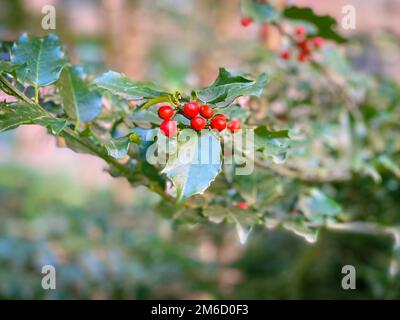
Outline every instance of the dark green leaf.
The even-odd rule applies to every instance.
[[[220,67],[218,77],[212,85],[206,88],[196,91],[196,95],[201,101],[217,105],[219,107],[225,107],[232,103],[237,97],[244,96],[260,96],[267,83],[268,79],[267,75],[264,73],[259,76],[257,80],[252,80],[240,75],[236,75],[227,71],[226,69]]]
[[[196,133],[197,140],[190,139],[186,141],[181,141],[182,136],[186,138],[181,132],[178,137],[178,143],[177,152],[171,155],[163,171],[173,183],[176,189],[178,198],[187,198],[193,195],[203,193],[217,176],[221,169],[221,147],[220,142],[211,132],[205,132],[198,136]]]
[[[0,72],[4,72],[9,73],[13,72],[17,67],[17,66],[8,61],[0,61]]]
[[[125,136],[127,137],[116,138],[118,139],[112,139],[104,143],[104,147],[105,147],[109,155],[113,157],[113,158],[120,159],[126,157],[130,144],[130,140],[129,136]]]
[[[65,120],[62,120],[49,117],[45,112],[36,106],[22,103],[16,103],[12,104],[0,104],[0,132],[8,130],[13,129],[21,125],[28,124],[37,124],[48,128],[54,134],[59,134],[62,130],[66,124]]]
[[[29,37],[24,33],[13,46],[12,51],[11,60],[13,64],[18,65],[16,69],[18,79],[23,82],[26,82],[35,86],[44,86],[49,85],[59,79],[62,70],[66,63],[66,59],[62,50],[61,44],[57,36],[51,34],[43,38],[37,38]]]
[[[60,80],[57,84],[62,100],[62,106],[68,116],[73,120],[86,122],[95,119],[101,111],[102,103],[100,93],[90,90],[88,85],[84,79],[84,75],[81,68],[77,67],[66,67],[62,72]]]
[[[326,219],[335,219],[333,218],[343,212],[341,206],[332,199],[319,190],[314,188],[310,190],[309,194],[305,195],[301,195],[298,203],[298,207],[309,220],[316,223],[320,223],[325,222]]]
[[[342,43],[347,40],[332,29],[336,26],[336,21],[333,17],[326,15],[324,16],[315,14],[312,9],[307,7],[302,7],[292,6],[287,8],[283,11],[283,15],[287,18],[295,20],[302,20],[308,22],[312,24],[317,28],[317,32],[313,36],[320,36],[326,39],[332,40],[338,43]]]
[[[249,108],[241,107],[238,105],[233,105],[226,109],[225,108],[223,114],[224,114],[228,117],[226,118],[232,119],[234,118],[239,119],[243,122],[251,115],[251,111]]]
[[[118,73],[113,71],[109,71],[99,77],[94,81],[94,85],[101,89],[111,92],[112,94],[120,96],[126,99],[135,100],[146,99],[150,99],[162,96],[170,96],[170,94],[150,84],[133,81],[129,79],[123,74]]]
[[[256,150],[262,152],[265,157],[271,157],[276,163],[280,163],[285,160],[287,151],[289,147],[290,138],[288,130],[274,131],[270,131],[264,126],[259,126],[254,130],[255,136],[254,142]]]
[[[129,115],[129,120],[130,120],[136,124],[147,123],[155,124],[160,125],[162,121],[155,113],[148,110],[143,109],[141,110],[135,111],[130,114],[132,115]]]

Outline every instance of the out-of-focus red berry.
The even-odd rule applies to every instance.
[[[300,52],[298,56],[298,61],[300,62],[304,62],[309,58],[309,54],[304,52]]]
[[[283,60],[288,60],[290,58],[290,54],[289,51],[285,50],[287,51],[282,51],[280,54],[280,58]]]
[[[237,119],[233,119],[228,123],[227,127],[231,132],[232,133],[241,129],[241,124],[239,120]]]
[[[309,41],[305,39],[305,40],[298,42],[298,46],[301,52],[302,52],[307,55],[311,52],[310,45]]]
[[[236,207],[242,209],[249,209],[249,205],[247,203],[239,201],[239,202],[236,203]]]
[[[297,26],[295,29],[295,34],[300,37],[302,37],[306,35],[306,28],[303,26]]]
[[[318,37],[314,37],[312,41],[314,46],[317,48],[321,48],[322,47],[324,43],[324,39],[322,37],[316,36]]]
[[[242,26],[246,27],[250,26],[253,22],[252,18],[248,17],[243,17],[241,20],[241,22]]]

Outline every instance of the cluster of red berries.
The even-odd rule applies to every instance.
[[[311,54],[313,49],[318,49],[322,47],[324,43],[324,39],[318,36],[313,38],[307,38],[307,34],[305,26],[297,26],[295,30],[298,52],[297,58],[299,62],[303,62],[307,60]],[[284,60],[288,60],[290,57],[290,52],[287,50],[281,52],[280,57]]]
[[[190,119],[190,127],[196,131],[200,131],[208,126],[212,129],[219,131],[222,131],[227,128],[233,133],[241,129],[241,124],[239,120],[233,119],[227,123],[226,115],[220,114],[214,115],[214,110],[207,104],[199,106],[196,102],[189,102],[184,104],[183,108],[177,109],[177,113],[181,113],[188,119]],[[160,126],[161,132],[168,137],[175,136],[178,130],[176,121],[172,119],[175,115],[175,111],[170,105],[163,105],[158,110],[158,114],[160,118],[164,119]]]

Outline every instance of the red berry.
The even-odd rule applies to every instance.
[[[183,112],[186,118],[191,119],[199,114],[200,108],[197,103],[193,102],[189,102],[191,103],[185,103],[184,105]]]
[[[307,55],[311,52],[309,44],[309,41],[305,40],[298,42],[298,45],[301,51],[306,55]]]
[[[320,48],[322,47],[324,43],[324,39],[322,37],[316,36],[318,37],[313,38],[313,44],[316,48]]]
[[[206,125],[206,120],[203,118],[199,116],[197,116],[191,119],[191,126],[194,130],[199,131],[203,129]]]
[[[309,55],[307,52],[302,51],[299,53],[298,60],[300,62],[304,62],[308,59]]]
[[[288,60],[290,56],[290,53],[288,51],[284,51],[280,53],[280,56],[282,60]]]
[[[159,117],[166,120],[171,118],[174,114],[174,109],[167,105],[164,106],[162,106],[158,109],[158,113]]]
[[[241,20],[241,22],[242,26],[246,27],[252,24],[253,22],[252,18],[247,17],[243,17]]]
[[[200,108],[200,112],[201,116],[202,116],[207,119],[211,118],[213,116],[214,112],[214,110],[208,105],[202,105]]]
[[[216,115],[212,120],[210,124],[211,128],[219,131],[223,131],[226,127],[227,126],[225,116],[223,115]]]
[[[249,205],[247,203],[243,202],[240,202],[240,201],[236,203],[236,207],[242,209],[249,209]]]
[[[223,118],[226,122],[226,118],[224,114],[217,114],[214,116],[214,120],[216,118]]]
[[[228,123],[227,128],[233,133],[241,129],[241,125],[240,121],[236,119],[233,119]]]
[[[300,36],[304,36],[306,33],[306,28],[303,26],[297,26],[295,30],[296,35],[300,37]]]
[[[168,137],[175,136],[177,133],[177,123],[173,120],[167,119],[162,122],[160,126],[160,129],[163,134]]]

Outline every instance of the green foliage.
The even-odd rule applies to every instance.
[[[66,59],[59,40],[57,36],[53,35],[49,35],[43,38],[34,38],[27,35],[23,34],[12,48],[11,59],[12,62],[15,66],[18,78],[21,82],[25,82],[38,87],[49,85],[55,82],[60,76],[62,70],[66,63]]]
[[[242,15],[261,25],[247,29],[237,38],[220,39],[221,33],[212,36],[209,30],[225,30],[226,23],[239,24],[233,19],[212,19],[219,28],[210,28],[206,19],[196,19],[193,30],[205,30],[206,38],[194,48],[195,38],[182,44],[169,42],[154,49],[161,60],[151,55],[147,76],[161,81],[165,73],[165,88],[133,80],[122,74],[111,71],[99,76],[90,65],[83,64],[86,75],[65,59],[61,43],[53,35],[40,39],[24,36],[14,45],[10,41],[0,42],[0,95],[0,133],[25,125],[41,125],[58,138],[59,145],[100,158],[111,176],[126,179],[133,188],[121,191],[119,183],[111,184],[108,190],[92,189],[59,176],[47,176],[12,166],[0,165],[0,262],[0,298],[167,299],[209,298],[236,299],[359,299],[398,299],[400,279],[400,167],[400,85],[385,75],[373,76],[356,71],[350,60],[380,57],[376,40],[380,38],[394,50],[397,38],[382,31],[374,35],[371,47],[349,38],[356,48],[339,46],[345,39],[335,31],[336,24],[332,17],[317,15],[308,8],[288,7],[279,11],[271,1],[245,0],[242,4]],[[254,168],[251,175],[238,175],[236,171],[243,165],[228,163],[229,151],[225,148],[234,136],[228,129],[220,133],[208,130],[196,133],[190,129],[190,120],[180,114],[183,104],[198,99],[199,103],[209,103],[215,112],[240,120],[243,129],[254,133],[254,146],[234,144],[235,151]],[[221,68],[218,78],[208,88],[198,89],[185,86],[185,82],[195,82],[198,71],[182,68],[181,59],[202,67],[201,59],[187,59],[188,50],[197,58],[211,50],[215,53],[222,47],[229,55],[229,65],[237,65],[255,76],[238,74]],[[284,61],[247,35],[269,28],[269,23],[294,50],[289,60]],[[175,108],[179,136],[168,139],[159,132],[161,120],[156,109],[165,103]],[[38,265],[53,264],[57,269],[57,290],[43,290],[38,279]],[[312,54],[301,64],[296,60],[301,38],[289,31],[300,25],[306,27]],[[357,267],[357,290],[343,290],[340,285],[341,267],[350,264]],[[0,134],[1,163],[13,154],[12,134]],[[186,7],[173,9],[173,24],[187,23]],[[213,163],[196,163],[203,153],[209,157],[207,140],[217,161]],[[168,160],[166,164],[148,162],[148,153],[154,153]],[[312,43],[316,35],[329,41],[317,50]],[[198,137],[195,144],[184,139],[184,129]],[[171,13],[170,8],[161,2],[155,6]],[[199,7],[207,9],[216,4],[211,1]],[[155,9],[151,4],[142,6],[143,11]],[[71,43],[72,38],[64,33],[60,35]],[[180,92],[170,91],[178,82]],[[69,168],[62,171],[70,177]],[[361,41],[369,41],[366,33]]]
[[[127,155],[131,140],[129,135],[128,137],[123,137],[115,139],[112,139],[104,143],[104,145],[109,155],[113,157],[113,158],[120,159],[126,157]]]
[[[307,195],[303,195],[299,198],[298,207],[304,214],[306,218],[310,221],[314,223],[323,223],[327,221],[335,222],[335,217],[342,213],[342,208],[332,199],[327,196],[319,190],[314,188],[309,191]]]
[[[31,105],[23,103],[15,103],[7,105],[5,104],[0,104],[0,132],[8,130],[13,129],[21,125],[28,124],[37,124],[45,127],[50,129],[53,134],[59,134],[63,129],[66,124],[66,121],[61,119],[56,119],[49,117],[47,113],[43,112],[43,110]]]
[[[245,247],[232,241],[232,232],[222,224],[198,225],[187,228],[183,225],[177,225],[153,213],[159,199],[145,188],[132,189],[129,195],[129,201],[122,203],[114,191],[106,189],[92,190],[72,180],[70,176],[48,175],[14,165],[4,165],[0,165],[0,201],[2,205],[0,219],[0,275],[4,281],[0,289],[0,298],[5,299],[164,299],[184,299],[194,295],[212,299],[378,299],[399,299],[399,278],[390,276],[388,270],[393,258],[393,239],[386,235],[371,235],[336,232],[325,229],[320,233],[318,242],[311,246],[290,232],[279,228],[267,232],[260,227],[253,230]],[[43,290],[38,279],[39,266],[53,264],[57,270],[57,290]],[[342,266],[347,264],[357,265],[357,290],[342,290],[338,277]],[[205,260],[197,258],[198,247],[205,243],[215,251],[226,253],[239,250],[235,260],[223,261],[211,255]],[[235,283],[227,280],[230,290],[226,290],[216,278],[223,278],[227,271],[242,275]],[[215,217],[215,222],[222,221],[217,217],[220,209],[223,216],[229,215],[228,210],[221,206],[210,206],[204,210]]]
[[[163,91],[155,86],[150,84],[136,82],[129,79],[124,75],[113,71],[109,71],[102,75],[95,80],[93,84],[100,89],[108,91],[112,94],[120,96],[126,99],[131,100],[149,99],[158,97],[163,96],[170,96],[167,92]]]
[[[264,126],[259,126],[254,130],[255,138],[254,142],[256,150],[262,153],[266,157],[270,157],[276,162],[281,162],[285,160],[287,151],[288,152],[290,139],[288,130],[274,131],[270,131]]]
[[[8,61],[1,61],[0,59],[0,71],[7,72],[5,73],[9,73],[13,72],[16,68],[16,65],[15,65]]]
[[[206,88],[196,91],[197,97],[202,101],[207,103],[214,104],[219,107],[225,107],[231,104],[238,96],[260,96],[268,80],[267,74],[261,74],[256,81],[229,72],[223,68],[220,68],[218,77],[212,85]]]
[[[6,101],[0,105],[0,132],[27,124],[36,124],[46,127],[72,150],[91,154],[104,160],[108,166],[107,171],[114,177],[124,177],[133,186],[144,186],[161,197],[160,214],[191,226],[206,221],[233,224],[242,243],[256,226],[280,226],[315,243],[321,227],[340,227],[348,222],[365,220],[384,225],[391,222],[364,216],[359,209],[361,200],[348,187],[353,186],[368,198],[379,190],[380,201],[390,197],[390,210],[383,206],[376,206],[393,214],[400,176],[399,162],[398,119],[399,86],[395,83],[360,74],[354,70],[345,55],[334,45],[319,48],[318,57],[311,56],[309,61],[300,65],[292,61],[278,62],[263,51],[257,51],[257,56],[245,69],[262,72],[255,77],[220,68],[218,76],[210,86],[200,89],[186,88],[180,92],[170,91],[154,84],[135,81],[118,72],[109,71],[101,75],[83,74],[79,66],[71,66],[65,57],[61,43],[53,34],[39,39],[24,35],[12,46],[11,61],[0,61],[0,89],[19,102]],[[309,8],[288,7],[279,12],[272,4],[257,1],[243,0],[241,15],[261,24],[270,23],[288,40],[298,44],[282,27],[282,23],[296,24],[301,23],[307,27],[309,37],[319,36],[342,44],[346,40],[335,31],[336,22],[330,17],[317,15]],[[183,104],[197,100],[210,105],[216,114],[221,113],[230,119],[239,118],[242,129],[254,133],[254,146],[234,144],[233,150],[245,162],[254,165],[252,175],[240,176],[235,172],[244,165],[225,161],[230,156],[224,147],[236,137],[229,129],[219,133],[208,128],[198,133],[190,128],[190,120],[182,115]],[[167,139],[159,130],[162,120],[157,115],[157,107],[167,103],[174,109],[179,135]],[[166,162],[150,162],[147,157],[153,152]],[[198,161],[204,156],[216,161],[203,163]],[[186,130],[198,139],[187,141]],[[42,86],[49,86],[44,90],[38,90]],[[384,234],[390,229],[382,227]],[[341,194],[345,189],[348,196]]]
[[[202,193],[208,188],[210,184],[217,176],[221,169],[221,148],[219,140],[211,133],[204,133],[198,136],[195,143],[191,140],[187,141],[187,136],[182,133],[178,136],[177,143],[178,141],[177,152],[171,157],[169,157],[168,161],[163,171],[172,182],[176,188],[177,196],[179,199],[186,198],[196,194]]]
[[[304,21],[313,25],[317,30],[311,34],[314,36],[318,36],[322,37],[326,39],[332,40],[338,43],[343,43],[347,40],[340,35],[333,29],[337,24],[335,19],[328,15],[323,16],[315,14],[311,8],[293,6],[289,7],[286,7],[283,12],[284,17],[288,18],[293,20]]]
[[[95,119],[101,111],[102,103],[100,94],[90,90],[88,85],[85,81],[83,71],[77,67],[67,67],[62,71],[60,79],[57,84],[62,101],[62,106],[68,116],[73,120],[86,122]]]

